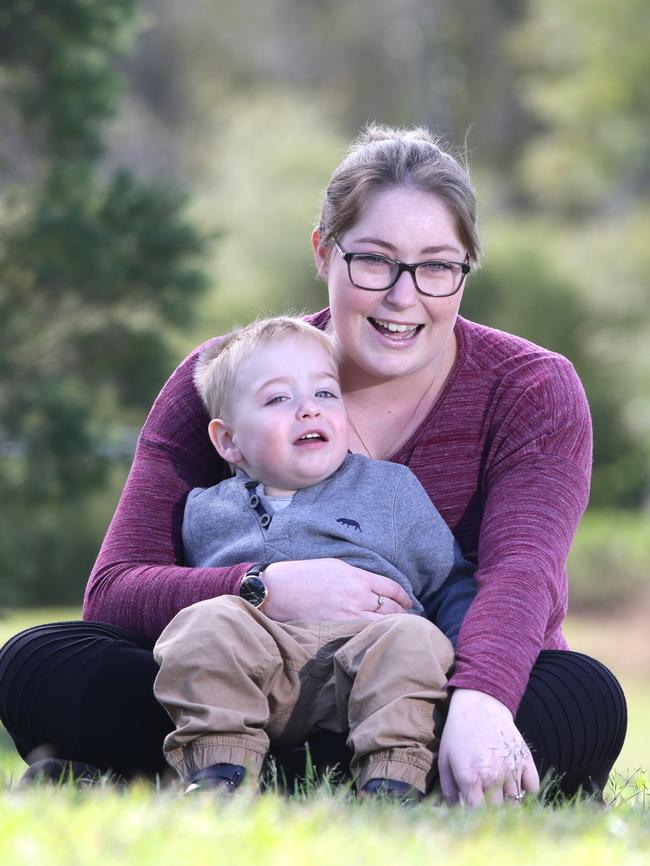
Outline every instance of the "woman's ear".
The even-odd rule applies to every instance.
[[[321,242],[320,231],[317,226],[313,231],[311,236],[312,244],[317,270],[320,277],[325,280],[327,279],[327,271],[329,258],[331,251],[331,246],[322,246]]]
[[[236,464],[240,462],[242,458],[241,453],[235,442],[234,435],[228,424],[222,419],[217,418],[210,421],[208,427],[208,432],[211,440],[216,450],[225,461],[231,464]]]

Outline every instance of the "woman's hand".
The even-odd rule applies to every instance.
[[[453,692],[441,740],[438,765],[442,792],[447,801],[453,803],[459,802],[474,807],[484,803],[501,804],[506,800],[516,804],[526,792],[534,794],[539,790],[539,777],[530,752],[514,723],[511,711],[495,698],[483,692],[467,689],[458,689]]]
[[[413,605],[406,591],[393,580],[353,566],[335,558],[322,558],[312,560],[280,562],[269,565],[264,572],[264,577],[269,593],[263,607],[264,613],[272,619],[281,622],[292,620],[337,620],[361,618],[371,620],[386,614],[403,613]],[[378,606],[378,597],[383,597],[384,603]]]

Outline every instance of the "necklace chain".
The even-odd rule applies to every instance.
[[[398,441],[403,433],[417,413],[426,397],[430,392],[437,380],[443,364],[446,346],[442,353],[439,363],[434,375],[422,394],[411,413],[401,427],[398,434]],[[353,420],[350,413],[346,408],[346,413],[350,424],[352,428],[367,454],[372,459],[376,459],[365,442]]]

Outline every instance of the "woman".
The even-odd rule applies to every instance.
[[[477,266],[480,254],[474,193],[465,170],[422,129],[400,132],[373,125],[363,134],[331,178],[312,240],[318,271],[328,285],[330,308],[312,317],[313,324],[333,334],[356,451],[410,465],[457,538],[466,557],[478,561],[478,593],[461,630],[439,760],[441,791],[450,802],[501,802],[538,791],[540,777],[553,769],[561,793],[601,792],[625,736],[625,700],[614,676],[595,660],[568,651],[561,629],[567,602],[565,559],[588,497],[591,457],[591,421],[583,389],[569,361],[522,340],[469,322],[457,316],[468,272]],[[13,638],[0,656],[1,716],[24,757],[45,743],[55,755],[128,774],[163,771],[161,742],[171,725],[151,696],[156,668],[149,649],[176,611],[198,600],[238,591],[253,562],[230,568],[191,569],[181,566],[180,522],[185,495],[190,487],[211,485],[227,475],[227,466],[216,462],[206,431],[206,418],[191,380],[197,352],[182,363],[160,394],[143,429],[133,467],[86,591],[83,622],[38,627]],[[358,618],[377,609],[372,574],[336,560],[273,563],[262,574],[268,591],[267,614],[276,620]],[[340,760],[342,742],[320,737],[311,743],[315,760]],[[396,613],[397,605],[387,601],[381,612]]]

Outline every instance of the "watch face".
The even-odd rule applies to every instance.
[[[260,606],[266,597],[267,593],[267,588],[263,581],[260,577],[251,575],[244,578],[241,584],[239,593],[242,598],[256,607]]]

